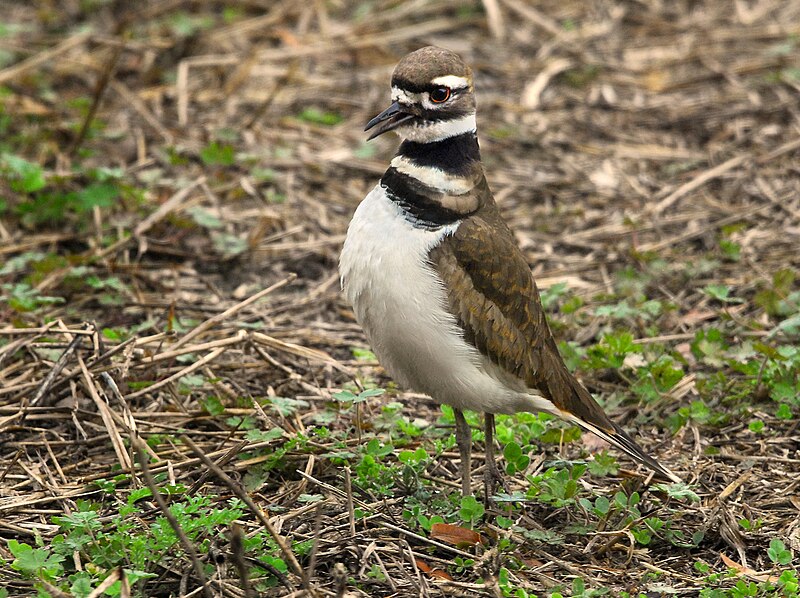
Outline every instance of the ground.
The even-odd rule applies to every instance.
[[[1,3],[0,32],[0,555],[0,596],[37,595],[208,596],[796,596],[800,545],[800,286],[800,4],[791,0],[666,2],[551,0],[238,2],[44,0]],[[376,361],[339,290],[336,260],[350,216],[385,168],[398,143],[387,135],[367,144],[362,126],[388,104],[390,71],[404,53],[430,43],[456,49],[474,67],[481,146],[490,185],[536,277],[565,360],[614,418],[686,483],[665,485],[598,440],[536,413],[498,418],[497,438],[509,487],[483,506],[480,418],[473,414],[476,499],[460,499],[452,413],[392,382]]]

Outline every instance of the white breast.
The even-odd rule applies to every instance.
[[[340,272],[343,290],[382,365],[400,384],[430,395],[436,400],[458,408],[495,413],[548,410],[550,403],[521,387],[511,388],[501,381],[494,366],[489,365],[475,348],[466,343],[453,315],[448,313],[444,285],[428,261],[429,251],[459,227],[457,223],[432,231],[414,227],[380,186],[376,186],[359,205],[350,224],[340,259]]]

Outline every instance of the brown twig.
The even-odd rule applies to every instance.
[[[203,322],[186,334],[173,345],[174,350],[185,344],[190,340],[208,330],[218,323],[223,321],[269,294],[293,282],[297,277],[295,273],[291,273],[283,279],[256,293],[244,300],[229,308],[223,312],[212,317]]]
[[[213,598],[202,564],[199,559],[192,543],[175,517],[169,509],[157,486],[149,469],[148,458],[141,446],[141,441],[132,435],[131,441],[136,447],[137,454],[142,476],[161,512],[167,520],[178,538],[184,550],[191,562],[196,576],[204,594],[208,598]]]
[[[91,35],[91,32],[85,31],[71,36],[55,46],[47,50],[45,50],[19,63],[0,71],[0,84],[6,83],[41,65],[51,62],[54,57],[63,55],[72,49],[83,44]]]
[[[230,529],[231,559],[236,569],[245,598],[252,598],[254,594],[250,583],[248,569],[245,559],[244,541],[245,537],[243,530],[237,523],[232,523]]]
[[[252,513],[267,530],[270,535],[277,544],[287,562],[294,572],[300,579],[305,590],[312,596],[316,596],[317,594],[295,556],[284,539],[277,531],[269,520],[242,487],[223,471],[186,435],[181,435],[180,440],[188,446],[192,451],[214,474],[224,484],[241,500],[245,503]]]
[[[110,58],[101,72],[94,89],[92,102],[79,130],[66,152],[67,155],[74,156],[84,141],[91,125],[96,115],[103,97],[112,79],[120,57],[125,48],[124,44],[114,45]]]

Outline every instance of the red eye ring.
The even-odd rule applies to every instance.
[[[446,101],[450,98],[451,94],[451,89],[447,87],[440,87],[432,90],[429,94],[430,100],[434,103],[442,103]]]

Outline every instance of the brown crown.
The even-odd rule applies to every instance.
[[[399,62],[392,75],[392,85],[411,91],[418,91],[429,87],[432,80],[439,77],[450,75],[465,77],[472,82],[472,72],[469,66],[465,64],[459,55],[449,50],[434,46],[426,46],[407,55]]]

